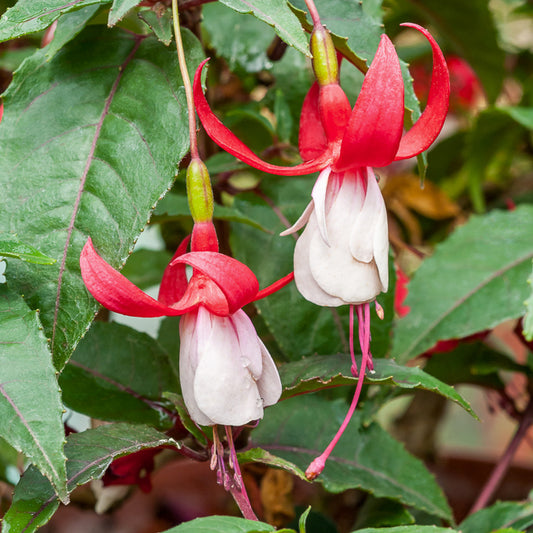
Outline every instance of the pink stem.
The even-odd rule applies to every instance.
[[[354,327],[354,305],[350,305],[349,318],[349,346],[352,363],[351,371],[353,376],[356,377],[358,376],[357,364],[355,359],[354,348],[354,337],[353,333]],[[357,306],[359,316],[359,305],[358,308]],[[360,325],[360,319],[359,322]]]
[[[235,483],[231,483],[230,491],[242,514],[246,519],[258,521],[258,519],[253,510],[247,494],[237,458],[233,438],[232,430],[231,426],[225,426],[226,434],[230,451],[230,455],[231,465],[235,473]]]

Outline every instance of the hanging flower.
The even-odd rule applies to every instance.
[[[444,57],[436,42],[426,29],[414,24],[404,24],[418,30],[429,40],[433,55],[433,70],[427,105],[421,116],[407,133],[403,134],[404,112],[404,85],[398,57],[389,37],[383,35],[353,110],[339,83],[337,56],[330,35],[321,24],[313,2],[308,2],[314,25],[310,46],[316,78],[304,101],[300,119],[299,148],[304,163],[291,167],[281,167],[264,162],[221,123],[211,110],[201,88],[201,75],[205,60],[196,71],[193,89],[197,113],[208,135],[222,148],[244,162],[265,172],[281,175],[301,175],[319,171],[319,176],[313,188],[311,201],[293,227],[281,234],[286,235],[306,226],[296,245],[294,255],[294,277],[298,290],[308,300],[322,306],[350,305],[350,349],[353,376],[360,376],[348,413],[339,430],[324,452],[311,463],[305,473],[312,480],[323,470],[326,461],[350,420],[358,401],[367,367],[373,369],[370,347],[370,318],[369,303],[388,288],[388,234],[386,210],[373,168],[386,166],[395,161],[410,158],[426,150],[436,138],[444,123],[449,103],[449,76]],[[354,308],[357,312],[362,360],[359,373],[356,365],[353,344]],[[383,309],[376,303],[377,314],[382,317]]]
[[[180,322],[180,382],[185,403],[193,420],[202,425],[230,425],[239,426],[263,417],[263,407],[276,403],[281,393],[281,382],[275,365],[267,349],[258,337],[250,320],[241,308],[248,303],[268,295],[292,280],[292,274],[260,292],[257,279],[250,269],[235,259],[215,251],[204,250],[185,253],[189,241],[188,237],[181,244],[164,272],[157,301],[142,291],[100,257],[89,238],[82,251],[80,261],[82,277],[89,291],[103,305],[111,311],[135,317],[183,316]],[[213,223],[195,224],[193,239],[208,240],[205,236],[214,233]],[[187,282],[186,265],[193,267],[193,277]]]
[[[205,60],[197,70],[194,83],[194,95],[198,115],[209,136],[223,148],[247,164],[266,172],[282,175],[299,175],[321,171],[312,193],[312,200],[298,221],[284,235],[306,227],[295,248],[294,262],[296,286],[306,299],[322,306],[357,305],[372,301],[388,287],[388,236],[385,206],[372,167],[384,167],[395,161],[412,157],[427,149],[440,132],[448,109],[449,91],[449,77],[443,54],[428,31],[414,24],[405,24],[418,30],[428,39],[433,51],[433,72],[427,107],[409,132],[402,135],[404,115],[404,86],[398,58],[390,39],[383,35],[374,59],[367,73],[359,96],[353,110],[339,84],[337,70],[331,67],[333,54],[311,44],[314,57],[330,53],[322,65],[315,61],[314,66],[318,81],[313,84],[304,101],[300,122],[299,147],[304,163],[291,167],[280,167],[262,161],[219,121],[210,109],[202,90],[200,78]]]

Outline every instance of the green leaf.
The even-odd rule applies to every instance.
[[[220,0],[223,4],[240,13],[250,13],[260,20],[272,26],[281,39],[298,50],[305,55],[309,55],[307,39],[303,30],[297,18],[287,5],[286,0]]]
[[[150,10],[143,10],[138,13],[139,18],[145,22],[152,30],[158,39],[166,46],[170,45],[173,38],[173,30],[172,13],[170,10],[166,10],[161,13]]]
[[[499,94],[505,77],[504,62],[505,56],[503,51],[498,44],[498,36],[487,0],[470,0],[466,2],[459,0],[449,0],[444,3],[439,0],[425,0],[421,2],[417,0],[409,0],[438,30],[441,35],[447,38],[454,50],[469,63],[476,72],[485,90],[489,101],[493,102]],[[471,24],[474,19],[477,24]]]
[[[62,48],[79,34],[96,14],[101,6],[99,5],[90,5],[81,9],[67,13],[60,18],[54,31],[53,40],[47,45],[45,53],[47,60],[51,60],[55,55]]]
[[[62,501],[68,502],[66,485],[65,456],[63,452],[64,434],[62,419],[63,409],[59,388],[48,345],[43,333],[37,312],[30,310],[22,298],[9,290],[3,283],[0,288],[0,434],[10,445],[27,456],[51,482]]]
[[[283,364],[279,370],[284,389],[282,399],[331,387],[345,385],[354,385],[358,380],[351,375],[351,360],[349,354],[337,354],[328,356],[312,356],[303,358],[299,361]],[[365,378],[365,385],[381,385],[394,386],[409,390],[417,388],[434,392],[443,396],[455,402],[473,416],[477,418],[471,407],[454,388],[441,381],[418,367],[409,367],[398,365],[394,360],[378,358],[374,360],[374,373],[366,373]]]
[[[50,265],[55,263],[56,259],[47,256],[43,254],[38,250],[33,247],[19,241],[15,236],[10,234],[0,233],[0,256],[20,259],[27,262],[42,265]]]
[[[257,301],[255,305],[285,356],[286,360],[298,360],[303,356],[314,354],[329,354],[337,352],[348,353],[348,322],[349,306],[334,308],[324,308],[305,301],[292,282],[289,286],[263,300]],[[293,271],[294,238],[278,236],[286,228],[272,208],[256,197],[249,196],[244,200],[236,199],[234,207],[269,230],[268,234],[242,224],[233,224],[230,243],[235,256],[249,266],[258,278],[262,288]],[[314,179],[294,177],[289,180],[280,180],[270,176],[262,182],[261,188],[271,203],[277,207],[287,223],[294,223],[303,211],[310,198]],[[377,298],[385,310],[385,318],[382,322],[374,315],[372,319],[372,353],[377,357],[383,357],[388,351],[393,314],[393,287],[387,293]],[[275,257],[276,261],[265,261],[264,257]],[[391,268],[391,287],[395,276]]]
[[[229,68],[234,71],[239,68],[247,72],[255,73],[271,66],[271,62],[267,57],[266,52],[274,36],[274,31],[252,15],[244,15],[229,9],[220,2],[209,4],[202,7],[203,27],[208,33],[211,47],[215,49],[218,56],[223,57],[228,63]],[[228,28],[233,29],[228,32]]]
[[[89,27],[47,63],[44,50],[40,50],[18,70],[10,87],[3,95],[4,115],[0,130],[0,184],[4,192],[0,200],[0,227],[58,260],[55,266],[43,269],[20,263],[8,264],[13,289],[24,294],[30,307],[41,310],[41,317],[47,336],[51,337],[54,362],[58,370],[62,367],[93,318],[97,305],[85,288],[79,272],[79,254],[90,234],[99,253],[116,268],[122,266],[157,202],[173,182],[176,166],[188,149],[188,136],[186,108],[175,51],[165,47],[153,37],[138,37],[122,31]],[[195,65],[200,61],[201,51],[198,41],[189,32],[184,32],[188,64]],[[28,197],[27,190],[46,191]]]
[[[358,529],[356,533],[464,533],[450,528],[446,528],[434,526],[416,525],[408,525],[406,526],[402,526],[386,528],[372,528]]]
[[[68,493],[72,492],[77,486],[102,477],[108,467],[115,458],[133,453],[142,449],[158,447],[163,445],[177,447],[176,441],[150,427],[125,424],[111,424],[69,435],[65,447],[67,458],[67,471]],[[46,481],[33,466],[25,472],[15,490],[12,505],[4,517],[2,531],[9,533],[31,533],[48,521],[60,505],[47,479]]]
[[[460,524],[460,529],[462,533],[492,533],[494,530],[504,528],[513,528],[522,531],[533,525],[533,503],[529,500],[522,502],[499,502],[468,517]]]
[[[523,333],[526,340],[531,341],[533,340],[533,269],[528,279],[528,283],[530,287],[531,293],[529,297],[525,302],[526,310],[526,315],[524,316],[523,329]]]
[[[474,216],[463,226],[458,229],[444,242],[437,247],[433,256],[425,260],[408,285],[409,294],[405,303],[411,307],[411,312],[397,323],[394,340],[393,354],[401,363],[431,348],[438,340],[463,337],[493,327],[506,320],[524,315],[524,302],[530,290],[526,282],[530,272],[533,247],[531,232],[533,225],[533,205],[523,205],[512,211],[494,211],[484,216]]]
[[[142,0],[114,0],[110,10],[109,15],[108,22],[108,26],[111,27],[117,24],[130,10],[138,5]]]
[[[451,521],[451,512],[440,488],[421,462],[406,452],[404,448],[376,423],[363,424],[361,412],[357,411],[331,455],[323,472],[317,479],[328,491],[336,493],[352,488],[358,488],[380,497],[389,498]],[[329,402],[314,396],[303,397],[299,396],[279,403],[268,408],[262,421],[252,434],[252,446],[257,446],[292,463],[304,471],[311,461],[323,451],[335,434],[347,411],[346,402]]]
[[[525,107],[515,106],[513,107],[499,107],[498,109],[506,113],[511,117],[518,123],[528,129],[533,130],[533,107]]]
[[[166,430],[172,426],[174,414],[163,403],[163,393],[169,391],[178,391],[179,387],[167,355],[151,337],[121,324],[95,322],[87,334],[78,345],[69,362],[64,369],[59,381],[62,389],[65,404],[74,410],[96,419],[149,424]]]
[[[474,125],[468,133],[465,155],[465,163],[461,171],[462,179],[469,185],[475,210],[482,213],[485,209],[483,185],[488,181],[500,182],[506,176],[513,159],[513,155],[523,138],[523,129],[509,112],[498,109],[487,109],[480,113],[477,117]]]
[[[16,5],[10,8],[4,13],[0,19],[0,42],[18,37],[45,29],[62,15],[89,5],[104,5],[109,4],[112,0],[78,0],[74,2],[66,0],[19,0]]]
[[[413,524],[415,520],[411,513],[401,504],[388,499],[368,497],[359,510],[357,514],[357,519],[355,525],[358,530],[364,527],[385,527],[398,526],[408,524]]]
[[[239,461],[241,464],[250,463],[260,463],[275,467],[280,468],[296,476],[305,481],[307,481],[304,471],[296,466],[295,464],[271,453],[261,448],[254,448],[238,454]]]
[[[263,522],[248,520],[243,518],[224,516],[210,516],[208,517],[198,518],[189,522],[184,523],[178,526],[165,531],[162,533],[254,533],[273,532],[277,530],[272,526]]]

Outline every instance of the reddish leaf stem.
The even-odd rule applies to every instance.
[[[509,468],[512,460],[521,442],[526,436],[528,430],[533,423],[533,397],[532,395],[527,406],[523,412],[520,422],[515,434],[509,444],[507,448],[492,472],[490,476],[469,513],[472,514],[486,507],[492,498],[495,492],[501,483]]]

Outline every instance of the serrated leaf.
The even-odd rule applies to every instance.
[[[222,3],[240,13],[250,13],[260,20],[272,26],[281,39],[298,50],[305,55],[309,55],[307,39],[303,30],[297,18],[288,6],[286,0],[221,0]]]
[[[16,5],[10,8],[4,13],[0,19],[0,42],[18,37],[45,29],[62,15],[89,5],[104,5],[110,3],[112,0],[78,0],[74,1],[62,0],[19,0]]]
[[[117,24],[130,10],[138,5],[142,0],[113,0],[113,3],[110,9],[108,21],[108,26],[111,27]]]
[[[380,497],[389,498],[451,521],[451,512],[442,492],[433,477],[419,460],[408,454],[400,443],[396,441],[376,423],[362,424],[362,414],[357,411],[331,455],[323,472],[317,479],[328,491],[336,493],[352,488],[358,488]],[[336,432],[346,413],[348,407],[345,402],[330,402],[313,396],[303,397],[299,396],[279,403],[268,408],[262,421],[252,434],[252,446],[257,446],[294,464],[301,470],[305,470],[311,461],[322,453]]]
[[[63,409],[59,388],[48,345],[42,331],[37,312],[30,310],[21,297],[8,289],[3,283],[0,288],[0,434],[10,445],[27,456],[51,482],[59,497],[64,501],[68,501],[66,486],[65,456],[63,452],[64,433],[62,419]]]
[[[287,360],[298,360],[303,356],[314,354],[329,354],[337,352],[348,352],[348,322],[349,306],[334,308],[324,308],[305,301],[292,282],[289,286],[263,300],[257,301],[255,305],[285,356]],[[286,275],[293,270],[294,238],[278,236],[286,228],[272,208],[260,200],[249,196],[244,200],[236,200],[234,205],[237,209],[269,230],[268,234],[241,224],[233,224],[230,243],[235,256],[251,268],[263,287]],[[270,203],[278,208],[287,223],[294,223],[303,211],[310,198],[313,182],[312,178],[302,178],[294,177],[289,180],[280,180],[270,176],[260,185]],[[380,295],[378,299],[385,311],[385,318],[382,322],[374,315],[372,319],[372,353],[377,357],[383,357],[388,351],[393,313],[393,293],[394,275],[391,269],[391,288],[387,294]],[[264,257],[275,257],[276,261],[265,261]]]
[[[217,55],[224,58],[228,63],[229,68],[233,71],[239,68],[247,72],[258,72],[271,66],[271,62],[267,57],[267,49],[274,36],[274,30],[252,15],[245,15],[230,9],[220,3],[205,4],[202,9],[203,25],[209,36],[210,45],[216,50]],[[233,28],[230,33],[227,28]]]
[[[184,523],[178,526],[165,531],[162,533],[212,533],[216,531],[218,533],[254,533],[273,532],[277,529],[268,524],[262,522],[249,520],[243,518],[224,516],[210,516],[208,517],[198,518],[189,522]]]
[[[101,6],[97,5],[90,5],[75,11],[67,13],[60,18],[55,29],[52,41],[45,47],[46,59],[51,60],[57,52],[78,35],[99,10]]]
[[[101,478],[110,464],[115,458],[133,453],[142,449],[163,446],[177,447],[176,441],[150,427],[118,423],[120,424],[105,425],[79,433],[69,435],[65,448],[67,459],[67,485],[69,494],[77,487],[91,480]],[[6,533],[31,533],[47,522],[58,508],[59,503],[49,483],[33,466],[25,472],[15,490],[12,505],[4,517],[2,530]]]
[[[31,263],[42,265],[51,265],[55,263],[56,259],[45,255],[35,248],[19,241],[15,236],[8,234],[0,233],[0,256],[15,258]]]
[[[279,369],[283,387],[282,399],[327,388],[345,385],[354,385],[358,380],[351,375],[351,360],[349,354],[337,354],[328,356],[314,356],[306,357],[299,361],[283,364]],[[398,365],[394,360],[377,358],[374,361],[374,373],[366,373],[365,378],[365,385],[392,385],[404,389],[421,389],[431,391],[441,395],[455,402],[473,416],[477,418],[470,405],[454,388],[422,370],[418,367],[409,367]]]
[[[530,288],[531,292],[529,297],[525,303],[526,309],[526,313],[524,317],[523,326],[523,333],[525,338],[529,341],[533,340],[533,269],[528,279],[528,284]]]
[[[162,13],[157,13],[152,10],[145,10],[138,13],[139,18],[145,22],[152,30],[158,39],[166,46],[170,45],[173,38],[173,29],[172,14],[170,10],[166,10]]]
[[[60,384],[63,391],[63,399],[66,405],[76,411],[97,419],[135,423],[144,423],[164,429],[171,427],[175,416],[163,403],[163,393],[167,391],[178,391],[179,387],[166,353],[161,348],[153,338],[121,324],[113,323],[95,322],[87,334],[78,345],[72,357],[60,376]]]
[[[523,204],[514,211],[494,211],[484,216],[472,216],[468,223],[456,230],[447,240],[437,247],[433,256],[425,260],[408,285],[409,293],[405,304],[411,307],[410,313],[397,322],[392,355],[402,362],[424,352],[439,340],[464,337],[483,330],[489,329],[506,320],[524,315],[524,302],[530,289],[526,282],[530,273],[533,248],[531,233],[533,226],[533,206]]]
[[[500,92],[505,75],[504,64],[505,54],[499,46],[497,33],[488,2],[484,0],[471,0],[465,3],[461,0],[450,0],[444,3],[439,0],[409,0],[409,2],[424,14],[438,30],[441,35],[447,38],[457,53],[467,61],[476,72],[484,88],[489,100],[493,102]],[[477,24],[471,24],[474,19]]]
[[[30,307],[39,308],[47,335],[51,338],[54,363],[60,370],[91,321],[97,306],[84,287],[79,271],[79,254],[89,234],[100,254],[116,268],[122,265],[160,197],[172,183],[176,166],[188,149],[188,137],[185,96],[179,89],[181,82],[175,51],[167,49],[153,37],[139,37],[121,31],[90,27],[64,48],[48,63],[43,49],[24,62],[4,96],[4,114],[0,130],[0,182],[4,192],[0,200],[0,227],[37,247],[44,253],[58,259],[55,266],[44,269],[13,263],[8,265],[13,289],[25,294]],[[199,43],[189,32],[183,31],[189,65],[196,65],[202,56]],[[46,192],[27,196],[27,190]]]
[[[529,500],[522,502],[499,502],[486,509],[483,509],[467,517],[460,525],[460,529],[462,533],[491,533],[495,530],[501,528],[514,528],[520,531],[525,530],[533,525],[533,503]]]

